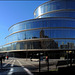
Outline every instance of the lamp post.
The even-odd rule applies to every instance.
[[[70,57],[70,67],[72,67],[72,51],[69,51]]]
[[[70,67],[72,67],[72,51],[66,51],[66,53],[68,54],[67,57],[68,60],[68,56],[69,54],[70,62]]]
[[[40,51],[39,53],[39,73],[40,71]]]

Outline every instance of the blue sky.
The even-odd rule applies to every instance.
[[[33,13],[36,8],[37,7],[41,4],[47,1],[0,1],[0,46],[5,44],[5,39],[4,39],[8,34],[9,36],[8,28],[12,25],[19,22],[30,19],[33,19],[34,17]]]

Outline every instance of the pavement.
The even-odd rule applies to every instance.
[[[0,64],[0,75],[39,75],[39,60],[37,59],[32,59],[32,61],[29,60],[31,59],[19,58],[11,58],[11,57],[7,60],[6,58],[6,60],[2,62],[2,69]],[[47,70],[47,65],[45,61],[41,61],[41,65],[42,63],[41,67],[40,71],[41,69],[41,72],[46,72]]]
[[[10,58],[7,60],[3,61],[2,70],[1,68],[1,64],[0,67],[0,75],[28,75],[26,74],[30,75],[34,75],[35,73],[35,75],[38,74],[39,74],[39,59],[32,59],[32,61],[29,60],[31,59],[19,58]],[[47,67],[48,69],[46,62],[44,61],[46,60],[44,60],[40,62],[41,66],[40,64],[40,72],[47,72]],[[55,61],[57,60],[51,60],[50,63],[50,67],[49,68],[51,69],[55,69],[56,67],[57,66],[53,66],[53,64],[57,63]],[[52,68],[51,66],[52,65]]]
[[[37,59],[33,59],[31,62],[30,59],[20,58],[10,58],[7,60],[3,61],[2,67],[2,69],[0,64],[0,75],[42,75],[40,74],[45,75],[49,74],[47,75],[52,74],[50,75],[54,74],[56,74],[54,75],[61,73],[59,74],[66,72],[64,73],[68,72],[72,72],[70,71],[75,72],[74,69],[75,71],[75,67],[74,66],[70,68],[71,67],[64,67],[64,65],[61,69],[60,66],[57,70],[56,65],[58,60],[59,62],[59,59],[50,59],[49,62],[49,70],[48,72],[48,67],[46,61],[44,60],[40,62],[41,66],[40,64],[40,73],[39,70],[39,60]]]
[[[29,60],[24,59],[20,58],[22,59],[18,58],[10,58],[7,60],[3,61],[2,67],[2,69],[0,64],[0,75],[33,75],[33,73],[32,72],[36,70],[37,71],[38,71],[38,67],[39,68],[37,64],[39,64],[39,62],[32,62]]]

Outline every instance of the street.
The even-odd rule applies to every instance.
[[[33,72],[38,72],[39,65],[38,67],[39,62],[35,60],[34,61],[30,61],[30,59],[16,58],[10,58],[7,60],[3,61],[2,68],[1,70],[1,64],[0,67],[0,75],[33,75],[32,71]]]
[[[39,67],[40,69],[40,72],[44,72],[44,75],[47,71],[48,72],[52,71],[50,72],[56,71],[59,69],[55,67],[57,66],[56,65],[58,61],[64,61],[64,59],[49,59],[49,66],[47,63],[44,58],[42,61],[41,59],[40,63],[40,67],[39,66],[39,59],[32,59],[32,61],[28,58],[29,59],[25,58],[19,58],[9,57],[8,61],[6,58],[5,61],[2,62],[2,68],[1,66],[1,62],[0,65],[0,75],[39,75]],[[61,65],[57,67],[65,67],[68,65],[63,64],[65,65]],[[48,73],[48,74],[49,74],[50,73]]]

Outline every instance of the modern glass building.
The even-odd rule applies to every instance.
[[[10,34],[5,38],[6,40],[6,44],[0,47],[0,51],[28,51],[26,50],[30,51],[34,51],[47,50],[53,50],[58,49],[56,50],[63,49],[75,49],[75,0],[51,0],[47,2],[43,4],[42,4],[35,9],[34,14],[34,19],[23,21],[18,23],[11,26],[8,30]]]

